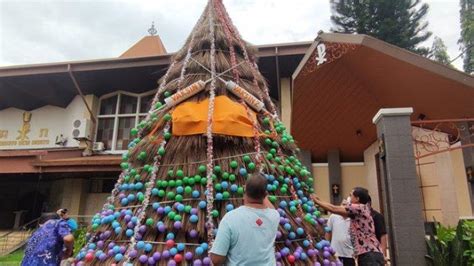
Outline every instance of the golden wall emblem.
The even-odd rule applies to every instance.
[[[23,123],[22,127],[18,131],[19,134],[16,140],[23,141],[29,140],[29,137],[27,136],[30,131],[30,123],[32,115],[30,112],[24,112],[23,115]]]

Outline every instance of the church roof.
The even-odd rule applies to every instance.
[[[121,58],[143,57],[150,56],[155,56],[167,54],[167,52],[162,42],[160,37],[157,35],[153,35],[149,36],[146,36],[136,43],[121,55],[118,57]]]

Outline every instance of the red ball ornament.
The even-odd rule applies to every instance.
[[[292,265],[295,261],[295,257],[292,255],[288,255],[288,260]]]
[[[175,241],[171,239],[170,239],[166,241],[166,245],[169,249],[173,247],[174,247],[175,243]]]
[[[177,254],[174,256],[174,260],[178,263],[179,263],[183,260],[183,256],[181,254]]]
[[[94,258],[94,254],[92,253],[87,253],[85,257],[85,260],[88,262],[92,261]]]

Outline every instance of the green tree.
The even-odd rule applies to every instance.
[[[463,66],[465,72],[470,74],[474,74],[474,0],[460,0],[461,9],[460,10],[461,35],[459,42],[463,56],[464,61]]]
[[[451,62],[450,58],[447,51],[447,48],[442,39],[436,36],[434,39],[430,53],[430,59],[434,60],[448,66],[452,66],[450,62]]]
[[[331,30],[335,32],[367,34],[395,45],[426,56],[430,50],[425,47],[418,47],[418,44],[426,40],[431,36],[431,32],[427,31],[428,24],[424,19],[430,7],[426,4],[420,4],[420,0],[331,0],[331,5],[332,13],[331,19],[334,25]]]

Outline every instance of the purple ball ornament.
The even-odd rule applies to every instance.
[[[323,254],[324,259],[325,258],[329,258],[331,255],[329,251],[324,251]]]
[[[282,233],[279,231],[278,232],[277,230],[276,239],[280,239],[282,237]]]
[[[285,240],[285,245],[287,246],[291,246],[292,242],[288,239]]]
[[[132,218],[131,215],[127,215],[129,214],[125,215],[124,219],[126,223],[127,222],[130,222],[131,218]]]
[[[171,260],[169,260],[167,264],[169,266],[176,266],[177,264],[173,259]]]
[[[302,219],[299,217],[298,217],[295,219],[298,224],[301,224],[302,223]]]
[[[113,249],[109,249],[107,253],[108,256],[110,257],[115,255],[115,253]]]
[[[107,255],[105,253],[101,253],[99,256],[99,260],[101,261],[105,261],[107,259]]]
[[[156,210],[157,213],[161,215],[162,214],[164,213],[164,208],[162,207],[158,207]]]
[[[193,256],[192,252],[186,252],[184,256],[185,260],[189,261],[192,260]]]
[[[115,243],[114,242],[110,242],[108,245],[108,248],[111,249],[115,246]]]
[[[97,248],[102,249],[104,246],[104,241],[101,240],[97,242]]]
[[[168,250],[164,250],[162,253],[162,258],[167,259],[170,257],[170,252]]]
[[[162,233],[164,233],[166,230],[166,226],[164,224],[160,224],[158,227],[158,231]]]
[[[161,258],[161,253],[157,251],[153,253],[153,256],[152,256],[155,261],[156,262],[160,260]]]
[[[143,264],[147,263],[148,261],[148,256],[144,255],[141,255],[139,258],[139,262]]]
[[[138,231],[143,234],[144,233],[146,232],[146,226],[144,225],[142,225],[140,226]]]
[[[148,260],[148,265],[155,265],[156,263],[156,262],[153,257],[149,257]]]
[[[327,266],[330,265],[330,261],[326,259],[323,260],[323,265]]]
[[[331,262],[331,266],[336,266],[336,263],[335,262]]]
[[[193,261],[193,266],[202,266],[202,261],[199,259],[197,259]]]
[[[281,260],[282,254],[281,253],[277,251],[276,253],[275,251],[275,256],[276,260]]]
[[[127,223],[127,228],[132,229],[135,227],[134,223],[130,221]]]
[[[202,262],[203,262],[203,265],[211,265],[211,261],[209,257],[205,257]]]
[[[196,238],[198,236],[198,232],[197,231],[193,229],[193,231],[192,229],[189,233],[189,236],[192,238]]]
[[[174,221],[174,228],[178,230],[182,228],[182,223],[180,221],[176,221],[175,223]]]
[[[293,253],[293,256],[297,259],[299,259],[301,255],[300,252],[296,251]]]
[[[190,212],[192,214],[197,215],[198,213],[198,209],[196,208],[192,208]]]
[[[134,249],[130,251],[129,256],[131,258],[136,258],[138,254],[138,251]]]
[[[322,265],[318,262],[316,262],[315,261],[314,266],[320,266]]]

